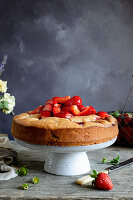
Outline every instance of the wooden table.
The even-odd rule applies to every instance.
[[[110,174],[114,187],[111,191],[105,191],[97,190],[92,187],[76,185],[75,180],[81,176],[66,177],[64,176],[58,176],[46,173],[43,169],[44,165],[44,161],[46,154],[20,146],[14,140],[12,143],[18,153],[18,161],[17,166],[21,166],[25,164],[29,170],[28,171],[28,175],[23,177],[19,176],[13,179],[6,181],[0,181],[0,200],[6,200],[13,199],[11,200],[20,199],[18,200],[27,199],[70,199],[88,199],[92,200],[97,199],[119,199],[123,200],[126,199],[130,200],[133,199],[133,164],[126,167],[117,171],[115,171]],[[124,160],[133,157],[133,148],[125,148],[112,146],[104,149],[91,152],[88,153],[91,165],[91,169],[100,170],[106,168],[110,164],[100,164],[102,158],[106,156],[109,160],[118,155],[120,156],[120,161],[124,161]],[[40,183],[35,185],[28,190],[23,190],[17,188],[24,183],[30,183],[30,181],[34,176],[38,176],[40,179]]]

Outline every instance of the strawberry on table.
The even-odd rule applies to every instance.
[[[30,115],[31,114],[38,114],[42,111],[43,107],[41,104],[40,106],[35,109],[36,110],[31,111]]]
[[[105,118],[109,116],[109,114],[103,111],[99,111],[98,113],[97,111],[97,115],[98,115],[102,118],[104,119]]]
[[[78,96],[73,96],[73,97],[66,101],[64,105],[66,106],[77,105],[82,105],[82,99]]]
[[[79,115],[82,116],[91,115],[92,114],[96,114],[96,112],[95,108],[91,106],[88,106],[84,108],[83,111],[81,111]]]
[[[73,115],[78,116],[80,113],[80,111],[77,105],[72,105],[70,108]]]
[[[67,96],[63,97],[53,97],[53,100],[57,102],[58,103],[63,104],[70,99],[70,96]]]
[[[111,180],[108,174],[102,172],[97,174],[98,173],[94,170],[92,170],[93,172],[93,174],[89,175],[94,178],[95,178],[94,182],[93,183],[97,189],[107,190],[111,190],[113,187],[112,181]]]
[[[42,111],[41,114],[41,118],[49,117],[53,116],[51,114],[51,112],[47,111]]]

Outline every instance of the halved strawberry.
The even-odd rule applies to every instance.
[[[55,117],[64,118],[70,119],[70,118],[74,116],[70,113],[66,111],[61,111],[60,113],[56,113],[55,116]]]
[[[82,116],[94,114],[96,114],[96,111],[94,107],[90,106],[86,107],[85,107],[83,111],[81,111],[79,115]]]
[[[74,96],[71,98],[67,101],[66,101],[64,105],[66,106],[77,105],[82,105],[82,99],[78,96]]]
[[[57,103],[52,106],[59,108],[63,105]]]
[[[52,112],[53,108],[54,107],[50,104],[46,104],[43,108],[43,111],[47,111]]]
[[[51,112],[47,111],[42,111],[41,114],[41,118],[49,117],[53,116],[51,114]]]
[[[85,106],[83,105],[78,105],[78,107],[80,111],[84,110]]]
[[[56,116],[54,115],[61,112],[61,108],[55,107],[53,107],[53,115]]]
[[[78,116],[80,113],[80,111],[77,105],[73,105],[69,108],[71,108],[71,111],[73,115]]]
[[[97,115],[98,115],[102,118],[104,119],[105,118],[109,116],[109,114],[103,111],[99,111],[98,113],[97,111]]]
[[[35,109],[36,110],[31,111],[30,115],[31,114],[38,114],[42,111],[43,107],[41,104],[40,106]]]
[[[48,104],[49,104],[53,105],[57,103],[58,102],[53,99],[50,99],[46,101],[45,105]]]
[[[66,111],[71,112],[71,107],[69,106],[64,106],[60,109],[63,111]]]
[[[64,97],[53,97],[53,101],[54,100],[58,103],[64,104],[64,103],[70,99],[70,96],[66,96]]]

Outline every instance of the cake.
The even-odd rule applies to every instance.
[[[12,122],[12,127],[11,131],[14,138],[24,141],[31,144],[35,144],[53,146],[80,146],[98,144],[106,142],[115,138],[118,134],[118,127],[117,120],[112,116],[107,113],[102,111],[98,112],[91,106],[84,107],[82,104],[82,100],[79,96],[75,96],[70,99],[70,95],[65,97],[55,97],[49,100],[42,106],[40,106],[34,110],[14,116]]]

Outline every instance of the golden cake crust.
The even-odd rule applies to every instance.
[[[14,138],[33,144],[47,145],[52,146],[79,146],[97,144],[105,142],[110,140],[114,138],[118,135],[118,125],[116,120],[114,117],[110,116],[105,119],[104,120],[97,115],[81,116],[77,116],[73,117],[70,119],[54,117],[46,117],[42,119],[40,119],[40,114],[36,114],[32,115],[29,113],[23,113],[18,115],[17,115],[13,118],[11,131]]]

